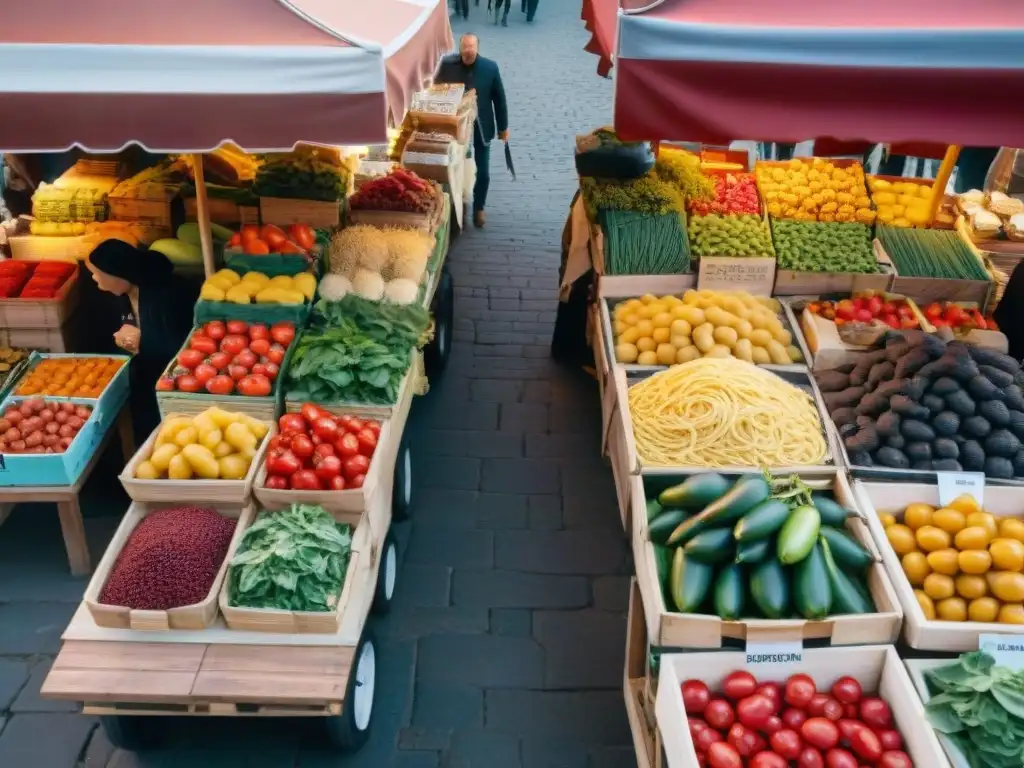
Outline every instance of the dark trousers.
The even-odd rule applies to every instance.
[[[491,149],[490,144],[484,142],[481,131],[477,128],[474,132],[473,152],[476,164],[476,179],[473,192],[473,212],[485,210],[486,200],[490,178],[490,155]]]
[[[539,0],[524,0],[524,6],[523,10],[527,13],[527,21],[533,21],[537,8]]]
[[[469,0],[455,0],[455,7],[456,15],[460,15],[464,18],[468,18],[469,8]]]

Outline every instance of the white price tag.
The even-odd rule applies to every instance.
[[[1007,667],[1014,670],[1024,669],[1024,636],[1016,635],[982,634],[979,637],[979,650],[993,657],[997,665]]]
[[[747,665],[801,663],[803,659],[802,655],[803,649],[802,642],[798,640],[791,641],[771,642],[748,642],[746,648],[746,661]]]
[[[950,503],[959,496],[963,494],[968,494],[974,497],[980,507],[984,505],[984,497],[985,477],[983,473],[975,472],[937,472],[939,498],[940,504],[944,506]]]

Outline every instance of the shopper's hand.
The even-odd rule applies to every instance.
[[[509,138],[509,130],[508,129],[499,132],[499,139],[504,142],[507,142]]]
[[[139,349],[139,345],[141,337],[141,332],[136,326],[125,324],[114,334],[114,339],[117,346],[129,353],[136,353]]]

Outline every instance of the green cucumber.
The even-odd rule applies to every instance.
[[[673,551],[666,547],[658,545],[652,545],[654,552],[654,559],[659,583],[664,585],[668,583],[673,555]]]
[[[715,528],[705,530],[695,536],[686,543],[683,548],[687,557],[705,563],[717,563],[730,560],[734,557],[735,545],[731,531],[726,528]]]
[[[724,567],[719,573],[715,582],[714,595],[714,604],[715,612],[721,619],[729,621],[737,620],[742,616],[746,594],[742,568],[738,565],[733,564]]]
[[[657,500],[651,499],[646,502],[646,515],[648,524],[654,521],[658,516],[662,514],[663,510],[662,506],[658,502]]]
[[[856,515],[839,504],[832,498],[821,493],[812,493],[812,503],[818,509],[821,519],[821,524],[844,529],[847,518]]]
[[[832,592],[821,543],[816,543],[808,556],[794,566],[793,593],[795,606],[800,615],[809,620],[821,620],[828,616],[832,603]]]
[[[830,526],[822,525],[820,532],[820,536],[828,541],[831,553],[838,566],[861,570],[865,569],[875,561],[873,556],[868,550],[846,533]]]
[[[737,544],[735,562],[738,563],[758,563],[764,560],[770,552],[774,551],[775,543],[772,537],[749,542],[745,541]]]
[[[674,509],[665,511],[652,521],[648,522],[648,537],[653,543],[663,545],[666,543],[669,537],[677,527],[687,519],[689,513],[683,510]]]
[[[788,518],[791,512],[790,508],[785,502],[775,499],[770,499],[758,505],[737,522],[733,530],[734,538],[740,542],[752,541],[766,538],[781,528]]]
[[[788,614],[790,601],[788,576],[778,561],[773,558],[769,558],[754,568],[749,581],[751,596],[758,607],[768,619],[779,619]]]
[[[770,488],[763,476],[751,475],[739,479],[728,492],[704,508],[699,514],[680,524],[667,539],[668,544],[683,544],[706,528],[715,528],[733,524],[756,506],[768,498],[770,494]]]
[[[832,615],[849,614],[865,614],[874,612],[874,607],[866,594],[844,573],[840,569],[834,557],[828,539],[820,538],[826,568],[832,592]]]
[[[674,552],[670,575],[670,595],[677,611],[683,613],[695,613],[707,597],[711,583],[714,570],[713,566],[695,561],[688,558],[680,547]]]
[[[820,516],[818,510],[813,506],[800,506],[792,511],[782,528],[778,539],[776,552],[779,562],[783,565],[791,565],[801,561],[809,554],[818,538],[820,527]]]
[[[658,501],[665,508],[686,509],[692,511],[700,511],[725,494],[729,489],[731,484],[728,479],[717,473],[704,473],[690,477],[682,483],[666,489],[659,494]]]

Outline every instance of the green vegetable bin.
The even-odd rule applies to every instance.
[[[201,325],[213,320],[240,320],[250,323],[263,323],[270,324],[286,321],[294,322],[297,330],[305,326],[312,308],[308,301],[301,304],[237,304],[229,302],[216,302],[201,299],[195,303],[194,317],[196,325]]]
[[[956,663],[954,659],[915,658],[904,660],[904,664],[911,680],[923,704],[927,705],[932,698],[932,694],[928,686],[925,675],[929,671]],[[952,740],[940,731],[934,732],[952,768],[971,768],[966,756]]]

